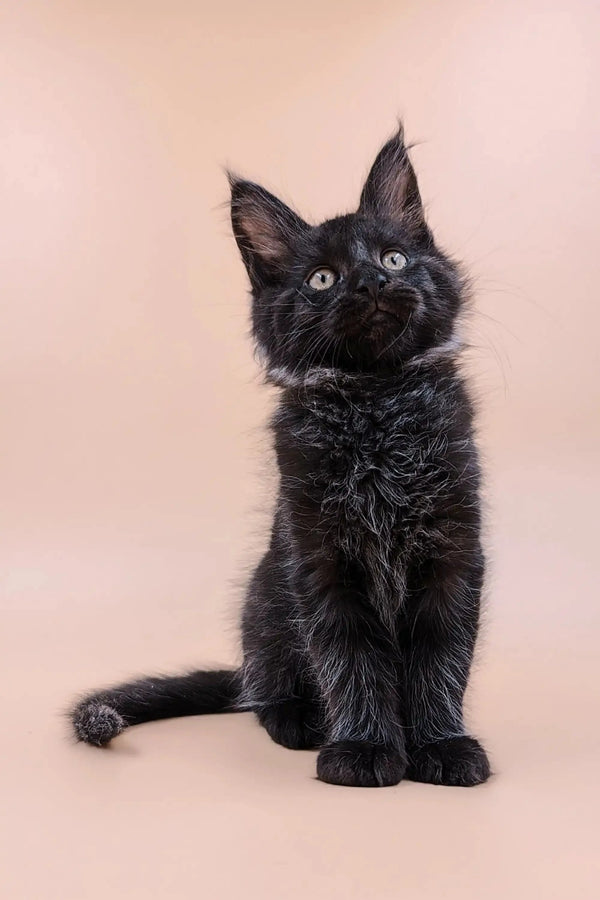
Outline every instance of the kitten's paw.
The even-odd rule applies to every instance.
[[[326,745],[319,754],[317,761],[317,775],[320,780],[333,784],[362,787],[379,787],[395,785],[401,781],[406,769],[406,761],[404,756],[399,750],[370,742],[345,741]]]
[[[317,703],[306,700],[291,700],[281,702],[261,708],[257,713],[259,720],[274,741],[290,749],[314,749],[321,746],[325,740],[324,725],[321,713]]]
[[[126,722],[120,714],[111,706],[98,700],[84,700],[75,708],[72,718],[75,733],[79,740],[97,746],[103,746],[109,743],[111,739],[121,733],[126,726]]]
[[[488,758],[483,748],[475,738],[468,736],[460,736],[427,744],[420,748],[411,751],[407,778],[414,781],[453,786],[472,786],[485,782],[491,774]]]

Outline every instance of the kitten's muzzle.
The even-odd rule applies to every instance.
[[[354,294],[362,301],[368,302],[368,308],[363,309],[363,321],[383,320],[389,317],[397,318],[397,311],[385,296],[384,290],[390,281],[384,273],[370,270],[360,274],[354,286]]]
[[[362,272],[358,278],[354,287],[354,292],[359,295],[366,296],[376,301],[385,286],[388,282],[388,277],[383,273],[378,271]]]

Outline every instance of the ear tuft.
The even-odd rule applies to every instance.
[[[359,212],[365,215],[383,217],[395,220],[408,218],[416,222],[424,222],[423,208],[415,173],[410,160],[405,142],[403,125],[399,121],[397,131],[386,143],[379,152],[368,175],[361,194]]]

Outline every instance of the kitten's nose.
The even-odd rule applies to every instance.
[[[359,275],[355,289],[357,293],[368,295],[375,300],[388,280],[386,276],[380,272],[364,272]]]

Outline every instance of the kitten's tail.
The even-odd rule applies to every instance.
[[[98,746],[103,746],[129,726],[159,719],[201,714],[235,711],[240,693],[240,673],[235,670],[216,670],[212,671],[196,671],[180,676],[163,676],[143,679],[87,695],[71,710],[71,719],[77,739]]]

